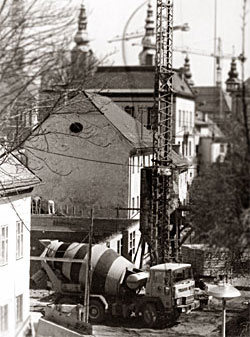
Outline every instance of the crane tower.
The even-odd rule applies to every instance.
[[[172,80],[173,74],[172,65],[173,43],[173,0],[157,0],[156,27],[156,48],[155,71],[155,83],[154,112],[155,116],[153,130],[153,159],[152,182],[152,211],[151,234],[151,247],[154,251],[155,262],[158,263],[169,261],[173,258],[170,234],[170,217],[173,177],[172,164],[172,109],[173,91]]]

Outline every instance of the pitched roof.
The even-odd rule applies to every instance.
[[[220,99],[222,99],[222,109],[224,114],[227,113],[231,112],[230,101],[228,95],[221,88],[213,86],[194,86],[193,90],[195,94],[195,99],[197,107],[200,111],[207,113],[219,115],[220,109]]]
[[[218,139],[222,139],[224,138],[225,140],[225,136],[224,134],[218,126],[218,125],[211,120],[209,118],[208,130],[209,128],[210,134],[216,139],[214,140]]]
[[[92,82],[87,83],[87,89],[99,89],[100,93],[104,92],[108,90],[112,92],[113,91],[125,90],[132,91],[139,93],[143,91],[154,91],[155,66],[103,66],[98,68],[93,78]],[[182,78],[181,74],[176,71],[175,70],[173,78],[173,87],[175,92],[184,96],[193,97],[193,93],[192,92],[186,81]]]
[[[8,193],[17,192],[33,187],[41,182],[39,178],[25,166],[12,154],[8,154],[1,157],[0,170],[0,196],[2,197],[8,194]]]
[[[86,91],[87,96],[101,113],[106,117],[109,121],[129,142],[137,149],[139,149],[147,147],[152,148],[152,133],[143,126],[139,121],[132,117],[122,109],[109,98]]]
[[[76,113],[80,116],[82,114],[86,115],[86,111],[91,112],[98,112],[105,117],[118,132],[131,144],[131,148],[138,150],[147,149],[152,153],[153,143],[153,136],[152,132],[145,128],[139,121],[132,117],[109,98],[105,96],[102,96],[91,91],[86,90],[81,92],[69,100],[67,105],[57,107],[57,108],[54,112],[55,114],[59,113],[58,116],[68,114],[72,114]],[[188,161],[179,155],[173,150],[173,164],[179,167],[187,167]],[[45,119],[50,118],[49,114]]]

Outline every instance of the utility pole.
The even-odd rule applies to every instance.
[[[245,51],[245,37],[246,17],[246,12],[247,0],[243,0],[243,5],[242,26],[242,50],[241,54],[239,58],[241,63],[241,77],[242,85],[241,89],[242,103],[243,117],[245,132],[246,136],[247,150],[248,153],[247,158],[249,158],[250,154],[250,140],[249,129],[247,111],[246,97],[245,78],[245,72],[244,65],[246,60]]]
[[[214,0],[214,55],[218,54],[217,53],[217,0]],[[217,78],[217,59],[215,56],[214,61],[214,86],[216,86]]]
[[[89,302],[91,283],[91,265],[92,245],[93,230],[94,216],[94,212],[92,208],[91,211],[91,221],[89,229],[89,237],[87,262],[86,266],[85,283],[84,302],[84,315],[83,319],[84,323],[88,323],[89,321]]]

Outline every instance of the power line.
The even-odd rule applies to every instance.
[[[37,151],[47,153],[64,157],[69,158],[85,161],[93,162],[97,163],[113,165],[129,167],[141,167],[141,165],[135,165],[120,163],[116,162],[112,162],[104,161],[93,159],[76,156],[72,155],[55,152],[54,151],[44,150],[36,148],[29,146],[24,146],[28,149]]]

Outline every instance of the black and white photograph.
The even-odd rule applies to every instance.
[[[240,337],[250,337],[250,0],[0,0],[0,337]]]

